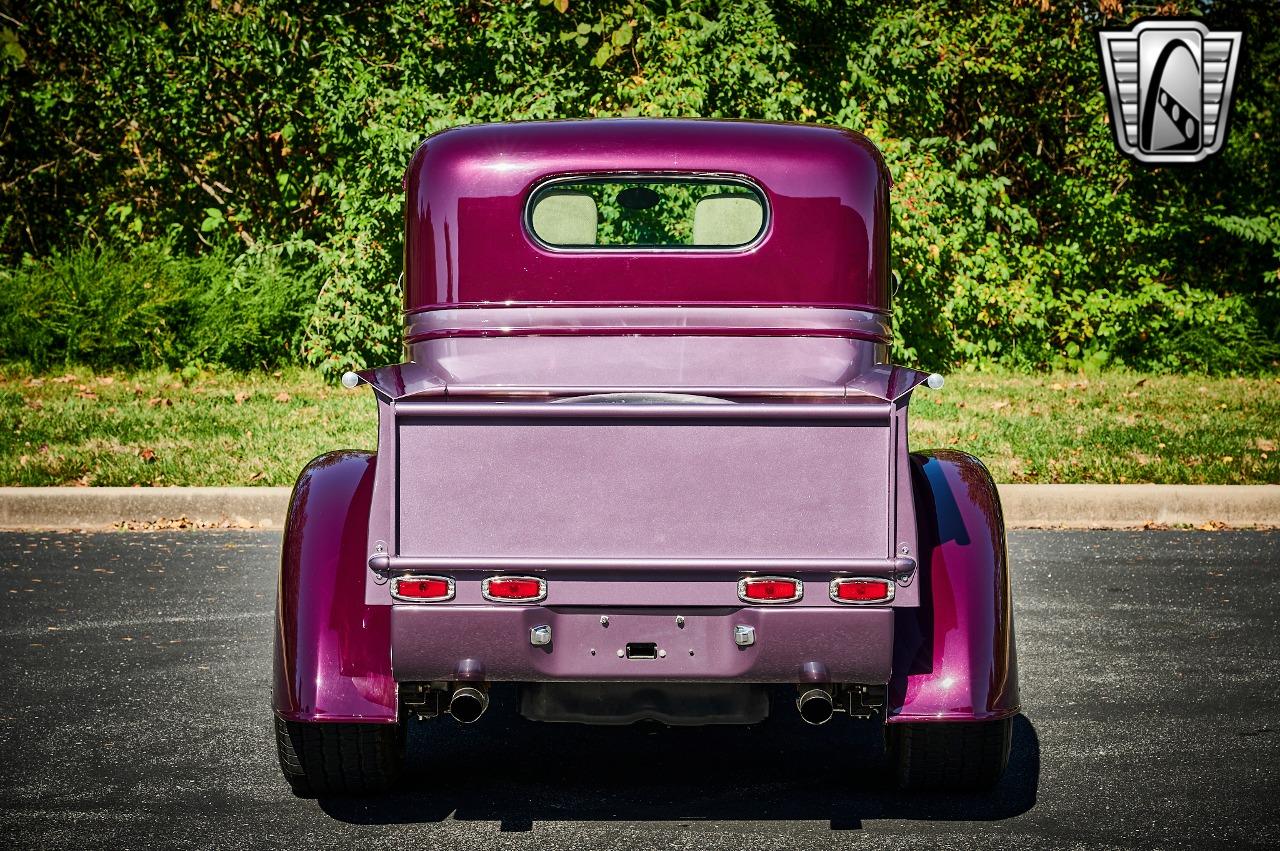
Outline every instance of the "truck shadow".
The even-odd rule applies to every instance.
[[[448,718],[412,725],[409,740],[410,773],[401,792],[365,799],[322,798],[318,805],[331,817],[352,824],[431,823],[451,817],[459,821],[498,821],[504,831],[528,830],[539,821],[693,822],[698,821],[828,821],[833,830],[861,829],[863,820],[884,819],[985,821],[1011,818],[1035,807],[1040,769],[1040,748],[1036,729],[1024,715],[1015,719],[1009,769],[995,789],[984,795],[908,795],[891,792],[884,775],[879,725],[838,717],[823,727],[806,726],[780,701],[769,720],[755,727],[647,728],[641,725],[609,728],[529,722],[520,717],[495,693],[495,708],[474,725],[462,726]]]

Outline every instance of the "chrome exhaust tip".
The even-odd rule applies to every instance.
[[[480,689],[469,686],[462,686],[453,691],[448,707],[448,711],[459,723],[468,724],[476,722],[487,710],[489,703],[489,699],[486,693]]]
[[[827,690],[822,688],[811,688],[800,695],[797,699],[797,708],[803,720],[807,723],[815,726],[824,724],[831,719],[834,712],[833,698],[831,693]]]

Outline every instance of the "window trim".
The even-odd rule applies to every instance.
[[[570,254],[622,253],[668,254],[674,253],[685,254],[690,253],[716,255],[744,253],[753,250],[766,239],[772,228],[772,209],[768,195],[758,183],[745,175],[729,173],[701,172],[640,171],[636,172],[584,172],[556,175],[535,182],[529,189],[524,202],[522,221],[524,233],[537,247],[551,252]],[[550,243],[541,238],[533,228],[532,219],[534,202],[542,192],[567,184],[584,183],[621,183],[626,182],[665,183],[702,183],[737,186],[744,188],[756,196],[762,207],[762,224],[756,235],[746,243],[725,246],[705,245],[595,245],[573,246]]]

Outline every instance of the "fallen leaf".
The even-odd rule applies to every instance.
[[[282,391],[275,396],[274,399],[276,402],[285,403],[289,402],[291,398],[288,393]]]
[[[97,394],[91,391],[84,390],[86,391],[80,391],[76,393],[77,398],[89,400],[96,400],[99,398]]]
[[[1221,460],[1225,463],[1231,463],[1234,461],[1234,457],[1230,455],[1224,455]]]
[[[153,463],[155,459],[156,455],[153,449],[149,448],[144,448],[139,453],[139,457],[146,463]]]
[[[243,403],[248,399],[250,394],[244,391],[237,391],[234,395],[234,403],[238,405]]]
[[[1252,442],[1252,448],[1254,448],[1266,452],[1275,451],[1277,447],[1275,441],[1269,439],[1259,438],[1255,438]]]
[[[265,476],[265,472],[259,471],[254,473],[248,477],[248,481],[252,482],[262,480]]]
[[[1007,401],[1003,400],[992,402],[991,409],[997,411],[1009,406],[1011,404]]]

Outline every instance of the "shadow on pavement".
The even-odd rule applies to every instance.
[[[460,821],[499,821],[503,831],[529,830],[538,821],[828,821],[833,830],[860,829],[867,819],[982,821],[1006,819],[1028,811],[1036,804],[1040,767],[1040,746],[1034,725],[1022,715],[1015,719],[1009,769],[996,788],[986,795],[908,795],[892,792],[884,778],[879,725],[839,717],[819,729],[805,725],[779,700],[770,719],[756,727],[648,728],[641,726],[603,727],[527,722],[495,693],[495,708],[474,725],[463,726],[446,717],[411,727],[409,745],[410,772],[402,792],[361,799],[320,799],[319,806],[333,818],[356,825],[437,822],[451,817]]]

